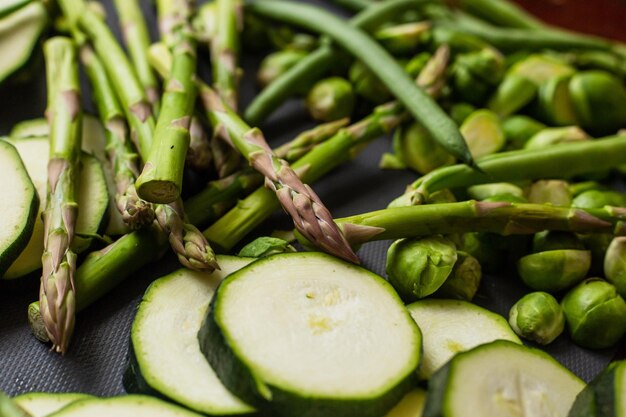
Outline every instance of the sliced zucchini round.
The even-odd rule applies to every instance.
[[[123,381],[127,392],[162,395],[200,413],[215,415],[237,415],[250,413],[255,410],[230,393],[222,384],[200,351],[197,335],[207,311],[211,299],[218,285],[224,277],[250,263],[253,259],[219,255],[218,260],[221,270],[209,274],[183,269],[178,270],[153,282],[144,295],[131,329],[131,344],[129,364]]]
[[[30,57],[43,31],[47,24],[47,12],[43,2],[38,1],[34,1],[5,16],[0,20],[0,82],[3,81],[26,63]]]
[[[200,415],[175,405],[152,397],[139,395],[128,395],[101,399],[97,398],[93,398],[75,401],[71,404],[52,414],[49,417],[119,417],[200,417]]]
[[[585,383],[545,352],[508,341],[499,340],[475,348],[457,355],[433,375],[430,381],[423,417],[457,417],[461,416],[500,417],[517,417],[521,416],[544,417],[565,417],[578,393],[584,388]]]
[[[88,395],[79,393],[50,393],[36,392],[34,393],[23,394],[13,398],[14,402],[28,413],[32,417],[45,417],[59,410],[76,401],[92,397]]]
[[[41,268],[41,256],[43,252],[43,224],[40,213],[45,206],[47,195],[47,164],[49,148],[49,142],[47,137],[32,137],[21,139],[14,139],[10,140],[19,153],[34,184],[40,201],[39,213],[27,246],[2,277],[6,279],[16,279],[27,275]],[[89,248],[91,237],[98,232],[108,207],[108,193],[103,170],[100,164],[93,156],[83,153],[81,157],[81,167],[77,199],[79,210],[74,239],[72,247],[77,254]]]
[[[419,371],[420,378],[429,379],[433,373],[447,362],[455,355],[460,352],[466,351],[476,346],[500,339],[507,340],[521,344],[521,342],[504,317],[469,302],[459,300],[435,299],[425,299],[411,304],[407,307],[412,317],[418,325],[423,334],[423,356]]]
[[[14,125],[9,135],[10,137],[15,139],[18,138],[41,137],[49,135],[49,128],[47,120],[44,118],[36,118],[22,121]]]
[[[230,275],[218,289],[209,312],[198,336],[202,351],[226,387],[247,402],[266,409],[273,415],[306,417],[319,416],[381,416],[391,409],[410,388],[409,381],[419,362],[421,347],[421,334],[397,294],[384,279],[364,269],[323,253],[284,253],[261,259]]]
[[[36,189],[18,152],[10,143],[0,139],[0,174],[3,196],[0,200],[0,211],[2,215],[0,219],[0,277],[15,260],[26,246],[33,231],[39,206],[39,200]]]
[[[613,362],[588,385],[585,388],[577,397],[567,417],[626,417],[626,360],[616,362]]]

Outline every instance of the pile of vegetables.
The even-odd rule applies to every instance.
[[[614,348],[626,334],[626,195],[619,187],[626,165],[626,47],[616,42],[550,27],[505,0],[462,0],[456,9],[436,0],[336,0],[355,15],[348,20],[304,2],[272,0],[217,0],[197,6],[192,0],[156,0],[160,40],[151,40],[138,0],[114,0],[124,39],[116,40],[98,3],[76,0],[12,0],[0,7],[0,82],[19,82],[19,71],[41,45],[45,61],[47,105],[43,118],[19,122],[0,142],[1,176],[5,193],[0,240],[0,273],[5,284],[39,279],[39,298],[28,307],[28,319],[34,336],[62,355],[68,351],[78,314],[123,281],[172,250],[182,268],[151,283],[133,322],[124,386],[130,395],[105,399],[78,394],[27,393],[11,399],[0,393],[0,416],[191,416],[195,415],[360,416],[623,416],[626,412],[626,362],[615,361],[588,385],[538,347],[564,336],[585,349]],[[418,177],[403,194],[376,211],[335,219],[310,184],[351,159],[378,137],[392,133],[391,151],[380,156],[380,169],[412,170]],[[287,99],[300,99],[317,125],[273,150],[259,128]],[[472,303],[486,272],[521,280],[527,291],[503,317]],[[245,109],[239,99],[242,53],[264,53],[256,75],[260,92]],[[389,240],[385,279],[359,266],[359,246],[378,240]],[[281,208],[293,221],[294,231],[254,239],[256,229]],[[85,113],[80,71],[87,80],[97,113]],[[198,69],[207,46],[213,78],[203,80]],[[186,179],[201,178],[201,188]]]

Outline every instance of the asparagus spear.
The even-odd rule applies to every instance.
[[[50,150],[48,166],[48,195],[43,217],[45,233],[40,294],[41,309],[46,331],[53,344],[53,350],[62,353],[66,351],[74,329],[75,301],[74,275],[76,264],[76,256],[70,248],[74,235],[74,230],[78,209],[76,201],[76,180],[79,167],[79,157],[81,142],[81,120],[80,89],[75,47],[71,40],[61,37],[56,37],[46,42],[44,47],[48,90],[48,102],[46,113],[50,126]]]
[[[137,160],[138,156],[134,151],[128,139],[128,132],[125,118],[117,100],[115,93],[100,60],[88,45],[82,45],[80,52],[80,57],[92,85],[94,98],[100,118],[105,128],[107,153],[115,175],[116,191],[116,205],[121,214],[124,221],[131,229],[139,229],[151,224],[155,217],[152,205],[139,198],[136,192],[134,184],[138,175]]]
[[[135,69],[140,84],[144,87],[147,98],[152,107],[153,114],[158,114],[160,104],[159,102],[160,98],[157,78],[149,64],[147,57],[147,52],[150,45],[150,37],[138,0],[115,0],[115,6],[117,10],[123,35],[130,57]]]
[[[317,7],[302,3],[288,2],[272,0],[266,0],[249,3],[249,10],[264,17],[275,19],[300,26],[309,30],[320,32],[326,34],[361,61],[384,82],[397,99],[405,105],[407,109],[429,132],[434,138],[452,154],[468,165],[473,166],[474,162],[465,142],[456,125],[438,105],[424,91],[417,87],[407,74],[389,54],[378,44],[362,31],[345,24],[343,20]]]
[[[349,242],[354,246],[370,241],[455,233],[476,232],[491,232],[503,235],[520,234],[531,234],[546,230],[556,230],[577,232],[612,233],[620,235],[625,233],[624,224],[626,213],[623,209],[610,207],[584,210],[564,207],[556,207],[548,205],[500,202],[479,202],[471,200],[457,203],[447,203],[391,208],[339,219],[337,221]]]
[[[319,48],[309,54],[289,70],[261,91],[254,99],[245,111],[245,119],[253,126],[258,125],[287,99],[301,89],[303,85],[311,85],[325,74],[331,67],[337,51],[333,48],[329,39],[323,37]],[[408,0],[389,0],[375,5],[366,9],[350,20],[350,24],[364,30],[370,30],[394,16],[408,10],[421,6],[424,1]]]
[[[626,137],[613,136],[592,141],[558,144],[547,148],[522,150],[499,153],[482,158],[478,164],[483,172],[479,172],[461,164],[440,168],[422,177],[409,186],[406,193],[392,202],[390,207],[424,203],[433,192],[447,188],[464,187],[472,185],[496,182],[548,178],[566,178],[587,173],[607,170],[626,163]]]

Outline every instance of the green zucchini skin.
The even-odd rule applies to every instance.
[[[417,381],[415,369],[390,389],[377,396],[368,398],[337,398],[319,397],[291,391],[259,379],[250,367],[240,359],[222,331],[215,312],[220,310],[220,290],[246,270],[246,267],[226,278],[218,288],[216,295],[211,302],[207,315],[198,335],[201,350],[224,385],[237,396],[268,415],[286,417],[349,417],[353,416],[366,417],[382,417],[410,391]],[[327,255],[318,253],[296,253],[275,255],[255,262],[250,266],[257,266],[263,262],[270,262],[277,257],[300,256],[314,256],[327,257],[335,262],[341,262]],[[421,342],[421,332],[419,338]]]
[[[24,190],[26,198],[31,202],[25,206],[25,214],[22,219],[21,228],[15,232],[17,235],[12,242],[7,245],[0,253],[0,276],[2,276],[28,244],[31,235],[33,231],[36,218],[40,203],[36,189],[30,178],[17,150],[9,143],[2,140],[0,143],[0,147],[18,162],[17,166],[19,170],[20,180],[24,182]]]
[[[171,401],[166,397],[149,385],[141,372],[137,359],[131,338],[129,342],[129,347],[127,357],[127,364],[122,380],[125,391],[130,394],[144,394],[159,398],[164,400]]]
[[[613,362],[591,382],[587,386],[577,397],[567,417],[623,417],[626,410],[618,410],[618,403],[626,394],[623,387],[619,386],[620,378],[624,379],[624,375],[626,372],[626,360],[617,362]]]

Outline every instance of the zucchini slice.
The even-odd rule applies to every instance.
[[[498,340],[459,354],[433,375],[430,381],[423,417],[457,417],[461,416],[500,417],[566,417],[568,412],[578,393],[583,389],[585,383],[545,352],[508,341]]]
[[[131,343],[129,363],[124,379],[124,385],[127,392],[150,394],[155,394],[166,397],[198,412],[215,415],[236,415],[252,413],[254,409],[241,401],[227,390],[220,381],[200,351],[197,336],[211,299],[218,285],[224,277],[250,263],[253,259],[219,255],[218,260],[221,270],[209,274],[183,269],[178,270],[153,282],[144,295],[131,329]]]
[[[2,214],[0,222],[0,277],[15,260],[26,246],[33,231],[39,206],[39,200],[36,189],[18,152],[10,143],[0,139],[0,174],[3,196],[0,200],[0,210]]]
[[[626,360],[622,360],[611,364],[590,383],[577,397],[567,417],[626,417]]]
[[[131,417],[200,417],[200,415],[175,405],[152,397],[139,395],[128,395],[101,399],[97,398],[93,398],[76,401],[49,416],[50,417]]]
[[[12,143],[18,151],[35,186],[40,202],[40,210],[27,246],[2,277],[6,279],[16,279],[27,275],[41,268],[41,256],[43,252],[43,224],[40,213],[45,206],[47,195],[47,166],[49,147],[48,137],[32,137],[21,139],[10,139]],[[79,189],[77,199],[79,210],[76,227],[76,235],[72,245],[73,250],[77,253],[82,252],[88,248],[91,242],[91,237],[98,232],[108,206],[108,193],[103,170],[100,164],[93,156],[83,153],[81,157],[81,167]]]
[[[14,402],[28,413],[32,417],[45,417],[53,413],[78,400],[86,399],[91,397],[90,395],[77,393],[50,393],[37,392],[33,393],[23,394],[13,398]]]
[[[469,302],[459,300],[435,299],[425,299],[411,304],[407,307],[412,317],[419,326],[423,336],[423,356],[419,371],[420,378],[427,379],[457,353],[468,350],[479,345],[502,339],[521,344],[521,342],[504,317]]]
[[[416,388],[406,394],[402,399],[385,417],[422,417],[426,399],[426,392],[420,388]]]
[[[410,388],[410,380],[420,362],[421,334],[394,290],[384,279],[364,269],[320,252],[280,254],[261,259],[230,275],[219,287],[198,336],[201,349],[225,386],[242,399],[277,416],[311,417],[316,416],[382,416],[392,408]]]
[[[38,1],[34,1],[1,18],[0,21],[0,82],[4,81],[9,76],[24,65],[32,54],[35,47],[38,43],[38,40],[47,24],[47,12],[42,2]]]
[[[36,118],[22,121],[14,125],[9,135],[13,139],[17,139],[33,137],[41,137],[49,135],[49,128],[47,120],[44,118]]]

